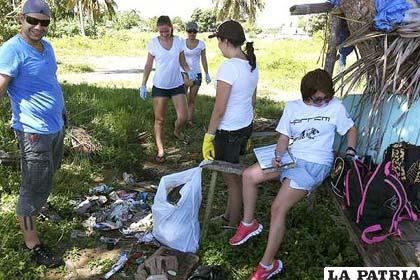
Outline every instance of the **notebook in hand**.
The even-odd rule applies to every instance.
[[[272,160],[275,156],[275,154],[276,144],[272,144],[274,145],[270,145],[256,148],[253,149],[259,164],[262,169],[270,169],[275,167],[272,164]],[[289,150],[288,149],[285,153],[289,156],[283,156],[282,159],[282,163],[279,169],[284,168],[292,168],[296,166],[296,163],[294,158],[291,154]]]

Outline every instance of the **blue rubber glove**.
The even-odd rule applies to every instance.
[[[139,95],[141,99],[146,100],[147,98],[147,89],[145,85],[143,87],[142,85],[139,89]]]
[[[197,73],[195,71],[191,70],[187,72],[188,76],[188,78],[192,81],[196,80],[197,78]]]
[[[211,78],[209,74],[210,73],[206,73],[206,83],[209,84],[211,82]]]

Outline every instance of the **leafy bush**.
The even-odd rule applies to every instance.
[[[66,19],[64,20],[54,21],[49,30],[49,36],[61,38],[61,37],[65,36],[69,37],[79,35],[80,33],[79,25],[76,19]]]
[[[215,30],[217,26],[216,15],[213,9],[202,9],[196,8],[193,12],[191,16],[191,21],[196,22],[199,26],[201,32],[210,32]]]
[[[0,27],[1,25],[0,32],[0,44],[6,41],[10,38],[17,34],[19,29],[19,25],[16,19],[12,16],[7,16],[12,10],[13,12],[13,7],[11,3],[11,1],[5,0],[0,0]]]
[[[127,11],[119,13],[116,17],[113,22],[113,28],[117,30],[125,29],[129,29],[142,25],[143,21],[139,15],[135,10],[130,10],[132,11]]]

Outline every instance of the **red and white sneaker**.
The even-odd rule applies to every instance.
[[[255,236],[261,233],[263,228],[264,227],[260,224],[255,220],[254,220],[250,226],[246,226],[241,222],[234,236],[229,240],[229,244],[232,245],[240,245],[246,242],[250,237]]]
[[[268,270],[267,270],[259,264],[251,279],[252,280],[263,280],[268,279],[281,272],[283,268],[283,264],[281,260],[275,260],[273,264],[273,265],[272,269]]]

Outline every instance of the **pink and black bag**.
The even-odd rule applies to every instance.
[[[380,242],[393,235],[400,236],[399,223],[404,220],[417,221],[417,216],[413,211],[410,203],[408,200],[406,190],[395,172],[392,168],[392,164],[390,161],[379,164],[371,174],[367,176],[363,189],[362,197],[356,213],[356,222],[362,230],[362,240],[366,243],[370,244]]]
[[[362,231],[361,237],[364,242],[369,244],[384,241],[388,236],[395,235],[400,235],[399,224],[402,220],[407,220],[416,221],[417,217],[412,208],[407,196],[406,190],[393,169],[391,161],[382,163],[375,167],[369,166],[356,158],[337,158],[335,161],[330,183],[333,191],[336,195],[342,198],[345,205],[348,209],[352,218]]]

